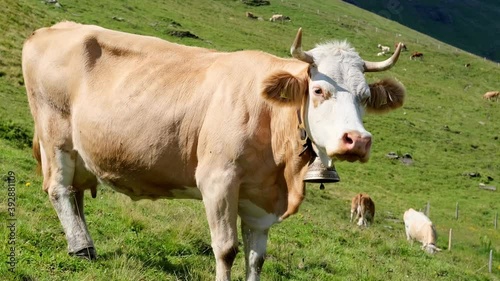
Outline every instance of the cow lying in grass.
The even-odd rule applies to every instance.
[[[433,254],[437,251],[441,251],[442,250],[436,247],[437,233],[430,219],[426,215],[421,212],[416,211],[410,207],[404,214],[404,219],[406,236],[408,241],[412,240],[416,240],[422,243],[422,249],[427,251],[428,253]]]

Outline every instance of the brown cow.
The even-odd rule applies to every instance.
[[[246,12],[246,17],[252,19],[258,19],[258,17],[254,15],[254,14],[250,12]]]
[[[500,96],[500,91],[488,91],[490,92],[486,92],[483,96],[484,99],[491,100],[498,100]]]
[[[212,247],[216,262],[216,280],[230,280],[231,268],[238,250],[237,216],[240,216],[247,280],[259,280],[265,255],[269,228],[297,212],[305,194],[304,176],[316,154],[327,168],[335,161],[341,160],[366,162],[369,158],[372,139],[362,122],[363,112],[386,112],[402,106],[405,93],[404,87],[393,79],[386,79],[370,84],[365,81],[364,72],[385,70],[394,65],[400,53],[399,47],[393,56],[382,62],[364,61],[346,41],[331,41],[306,52],[301,49],[302,33],[300,28],[291,49],[293,58],[281,58],[259,51],[218,52],[202,48],[185,46],[150,37],[109,30],[96,26],[65,22],[34,32],[24,45],[22,56],[23,73],[31,112],[35,123],[33,149],[43,174],[43,185],[63,227],[71,254],[93,259],[97,255],[85,221],[83,206],[84,191],[89,188],[94,196],[98,182],[104,182],[133,199],[186,198],[203,200],[211,235]],[[304,128],[313,147],[301,153],[305,141],[301,139],[298,128]]]
[[[351,216],[350,221],[352,222],[354,217],[358,222],[358,226],[368,226],[373,223],[374,219],[375,211],[375,205],[369,195],[362,193],[360,193],[352,198],[351,205]]]
[[[420,58],[422,60],[424,55],[422,54],[424,53],[418,52],[414,52],[410,57],[411,60],[418,58]]]
[[[402,45],[402,51],[407,51],[407,47],[405,43],[401,43]],[[395,43],[394,47],[396,48],[398,44],[401,44],[399,43]]]

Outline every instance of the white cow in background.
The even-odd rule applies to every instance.
[[[289,21],[291,20],[290,17],[279,14],[274,14],[269,20],[269,21],[274,22],[276,22],[281,21],[281,22],[285,21]]]
[[[426,250],[428,253],[433,254],[437,251],[441,251],[442,250],[436,247],[437,234],[433,224],[427,216],[421,212],[416,211],[411,208],[404,212],[404,220],[406,236],[408,241],[412,240],[416,240],[422,243],[422,249]]]
[[[382,50],[381,51],[385,53],[389,53],[390,51],[390,47],[381,45],[382,44],[378,44],[378,48]]]

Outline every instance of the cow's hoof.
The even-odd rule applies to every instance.
[[[76,252],[70,253],[68,253],[72,256],[75,256],[79,258],[91,260],[95,260],[97,257],[97,255],[94,247],[86,247],[88,248],[84,248]]]

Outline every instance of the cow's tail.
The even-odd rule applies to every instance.
[[[33,155],[37,162],[36,172],[37,172],[40,176],[42,167],[41,166],[41,156],[39,140],[35,128],[33,139],[33,146],[32,144],[33,151]]]

